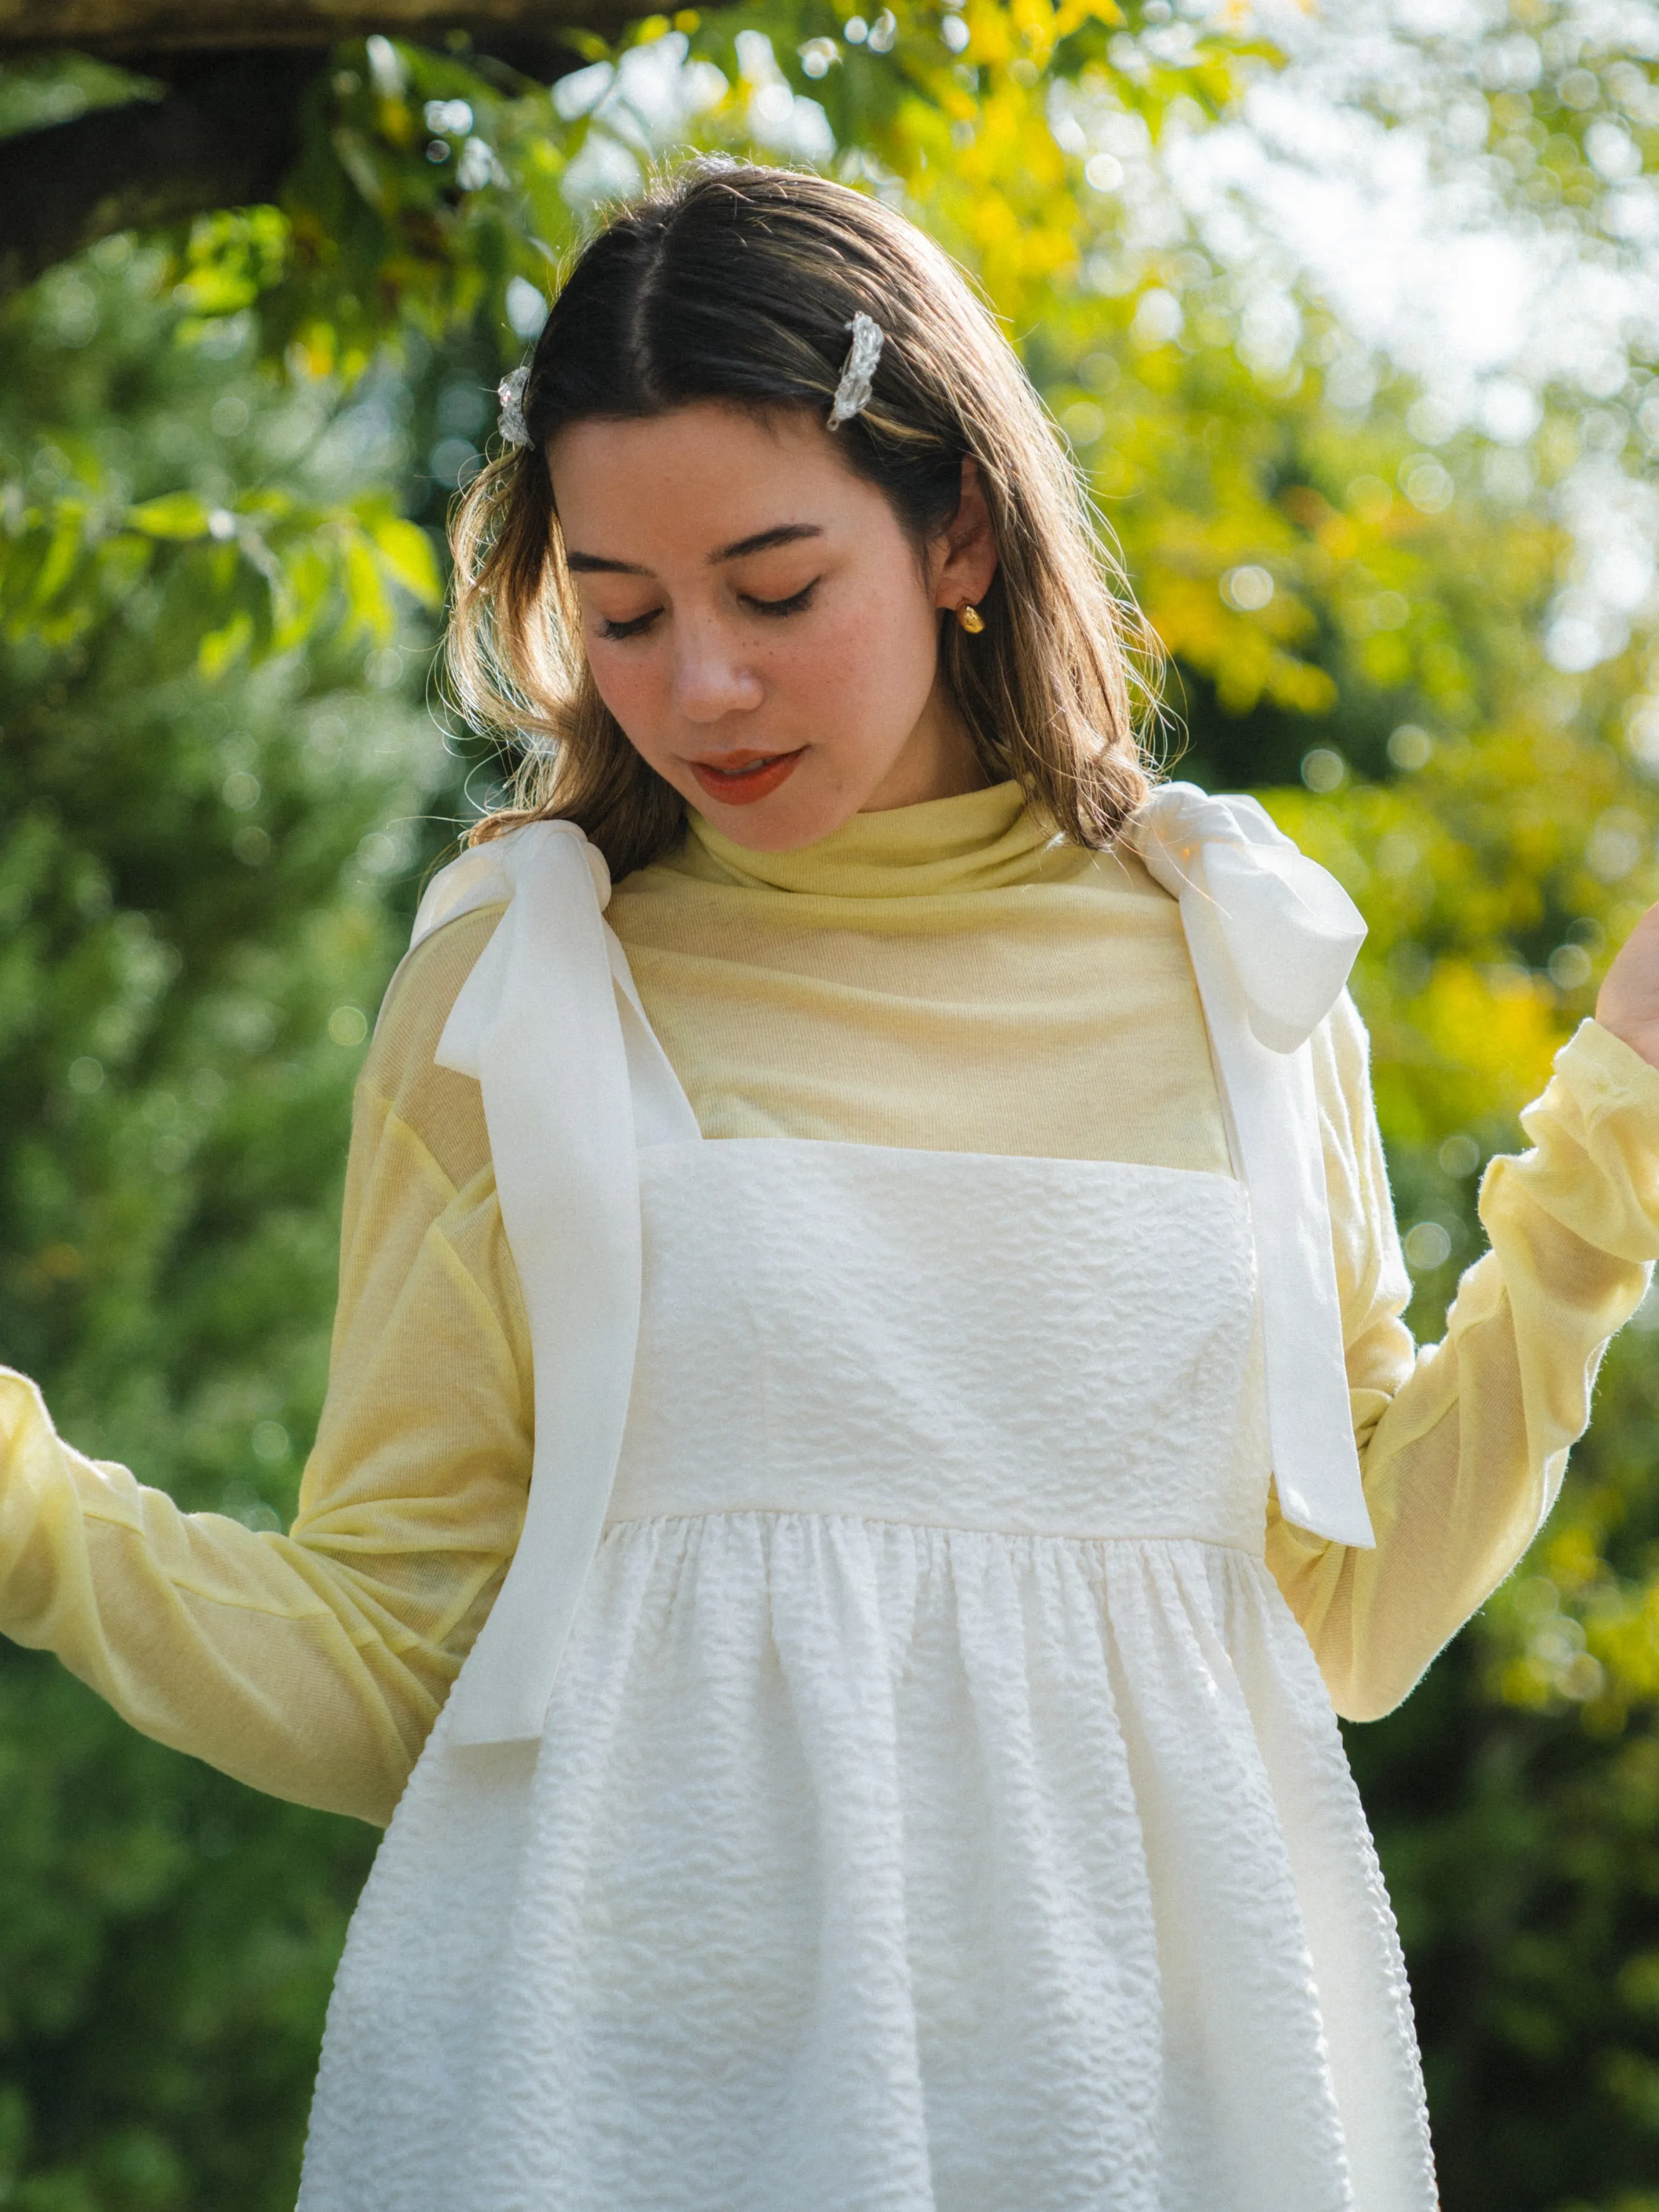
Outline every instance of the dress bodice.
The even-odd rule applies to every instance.
[[[1047,1535],[1197,1538],[1261,1551],[1268,1462],[1249,1197],[1241,1183],[1218,1176],[1119,1164],[922,1152],[849,1145],[762,1140],[664,1146],[641,1152],[643,1290],[638,1361],[609,1520],[762,1509]]]

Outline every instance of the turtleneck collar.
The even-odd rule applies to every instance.
[[[840,897],[954,895],[1029,881],[1038,856],[1054,842],[1054,834],[1029,811],[1020,784],[1011,781],[972,792],[890,810],[860,813],[829,836],[810,845],[785,852],[759,852],[736,843],[692,811],[686,857],[697,876],[753,889]]]

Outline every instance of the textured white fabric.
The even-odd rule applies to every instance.
[[[1252,1194],[1262,1307],[1273,1473],[1285,1518],[1340,1544],[1370,1548],[1376,1542],[1364,1492],[1345,1373],[1341,1316],[1323,1170],[1310,1036],[1340,997],[1366,927],[1336,879],[1298,851],[1252,799],[1211,797],[1190,784],[1163,786],[1135,816],[1127,834],[1153,876],[1176,896],[1210,1036],[1237,1164]]]
[[[1135,1167],[740,1140],[643,1152],[641,1359],[606,1533],[582,1592],[539,1744],[462,1745],[442,1715],[390,1830],[353,1924],[330,2016],[301,2203],[302,2212],[1429,2212],[1435,2198],[1406,1987],[1388,1903],[1313,1658],[1260,1558],[1267,1470],[1249,1201],[1228,1178]]]
[[[758,1509],[861,1516],[1025,1535],[1194,1538],[1262,1554],[1268,1468],[1246,1194],[1231,1178],[1158,1169],[777,1140],[736,1140],[642,1152],[646,1283],[639,1363],[610,1518],[631,1520]],[[1170,1281],[1182,1284],[1182,1326],[1169,1327]]]

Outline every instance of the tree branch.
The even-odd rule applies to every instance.
[[[201,71],[162,98],[96,110],[74,120],[0,139],[0,294],[15,290],[52,265],[117,230],[158,227],[215,208],[272,199],[295,151],[300,94],[317,65],[317,56],[290,53],[236,56]]]
[[[453,31],[465,32],[485,52],[499,51],[494,40],[510,38],[549,44],[563,25],[578,24],[603,30],[618,29],[632,10],[612,0],[260,0],[253,6],[246,0],[8,0],[0,13],[0,53],[73,49],[119,62],[137,54],[298,47],[315,50],[374,33],[426,44],[440,44]]]
[[[297,149],[298,118],[303,90],[337,40],[376,33],[428,44],[464,45],[546,80],[576,64],[577,56],[558,39],[564,23],[615,33],[637,9],[637,0],[464,0],[459,9],[436,0],[0,0],[0,58],[72,47],[164,80],[164,97],[101,108],[74,120],[0,139],[0,298],[19,289],[53,265],[115,231],[161,227],[210,210],[274,199]]]

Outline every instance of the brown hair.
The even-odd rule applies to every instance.
[[[513,806],[477,824],[474,842],[542,815],[577,822],[619,877],[663,853],[683,830],[684,800],[636,752],[598,694],[580,647],[578,607],[563,557],[544,451],[561,429],[580,420],[650,418],[696,401],[829,414],[856,311],[872,316],[886,336],[868,405],[836,433],[846,464],[883,491],[919,550],[948,524],[957,505],[963,459],[977,461],[999,550],[999,571],[981,605],[985,632],[970,638],[942,616],[940,651],[947,679],[987,773],[1018,781],[1042,815],[1073,842],[1104,846],[1147,789],[1133,711],[1139,666],[1155,654],[1058,437],[1012,349],[955,264],[914,225],[875,199],[810,173],[706,161],[689,165],[608,222],[576,258],[535,347],[522,403],[529,441],[485,467],[459,504],[453,528],[456,582],[447,665],[467,719],[525,748]]]

